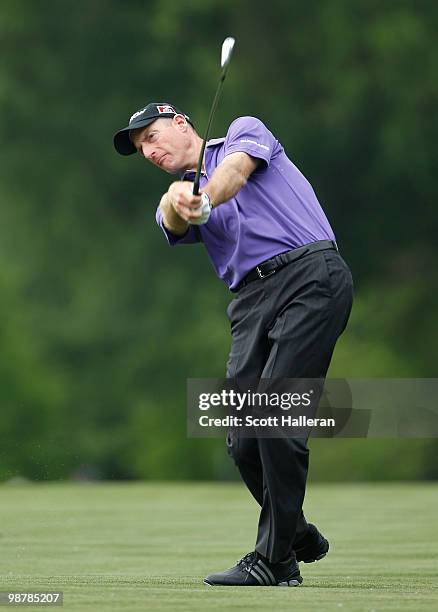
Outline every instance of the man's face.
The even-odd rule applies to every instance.
[[[169,173],[174,174],[186,169],[187,163],[187,150],[189,143],[189,126],[185,120],[180,114],[172,118],[158,118],[151,124],[142,129],[134,130],[130,135],[131,140],[139,153],[146,159],[161,169]]]

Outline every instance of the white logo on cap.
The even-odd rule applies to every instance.
[[[136,112],[130,117],[129,122],[130,123],[137,117],[143,113],[146,109],[148,107],[144,107],[144,108]]]

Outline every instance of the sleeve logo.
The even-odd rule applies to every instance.
[[[241,144],[242,143],[246,143],[253,144],[268,151],[269,151],[269,147],[263,144],[251,139],[246,138],[244,139],[240,139]]]

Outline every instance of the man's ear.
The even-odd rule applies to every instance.
[[[178,114],[173,117],[172,121],[174,124],[174,126],[183,131],[185,131],[187,127],[188,124],[186,119],[185,118],[182,114]]]

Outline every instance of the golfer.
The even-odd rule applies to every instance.
[[[151,103],[132,115],[128,126],[116,133],[113,145],[122,156],[137,153],[160,169],[178,177],[161,199],[155,218],[171,246],[203,242],[218,276],[234,294],[227,311],[231,325],[232,343],[227,368],[228,378],[325,378],[337,339],[347,325],[352,303],[352,280],[350,272],[338,251],[333,231],[310,184],[286,154],[281,144],[259,118],[239,117],[232,122],[224,138],[209,140],[205,150],[199,195],[193,195],[193,183],[202,141],[193,126],[191,118],[169,103]],[[330,545],[314,525],[307,523],[302,511],[308,468],[308,450],[305,438],[242,438],[233,430],[227,437],[229,450],[247,487],[261,507],[255,550],[247,554],[233,567],[205,578],[205,584],[231,586],[297,586],[302,582],[298,561],[313,562],[326,555]]]

